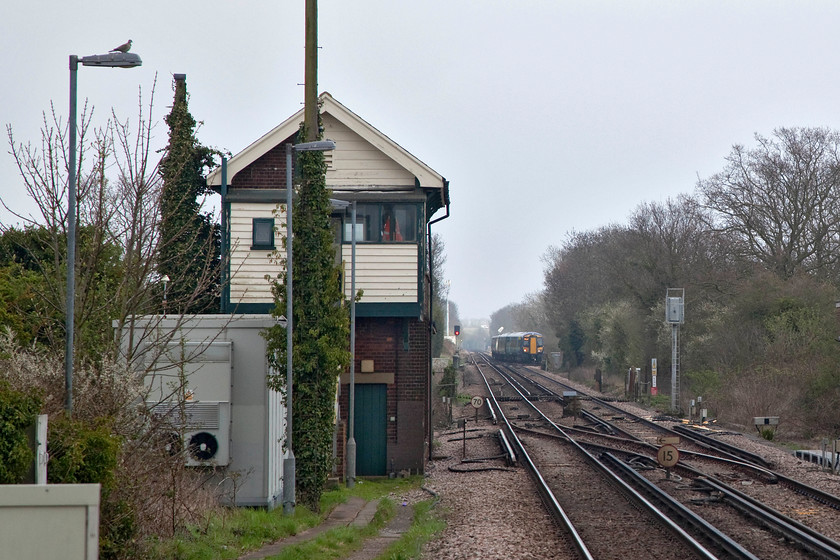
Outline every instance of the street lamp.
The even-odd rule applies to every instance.
[[[356,266],[356,230],[357,210],[355,199],[351,205],[351,299],[350,304],[351,316],[350,349],[351,356],[350,369],[349,400],[348,407],[349,413],[347,451],[347,477],[346,484],[348,488],[353,488],[355,484],[356,472],[356,444],[354,436],[355,379],[355,360],[356,310],[355,306],[356,296],[355,278]]]
[[[72,387],[73,383],[74,331],[75,267],[76,203],[76,124],[77,102],[77,75],[78,65],[117,68],[133,68],[141,65],[143,60],[135,53],[112,52],[107,54],[80,57],[76,55],[69,55],[70,85],[69,148],[68,199],[66,306],[65,384],[66,392],[65,409],[68,415],[72,415],[73,401]]]
[[[296,468],[292,442],[292,406],[293,384],[293,306],[292,302],[293,290],[293,284],[292,265],[293,261],[292,222],[293,186],[292,179],[292,151],[327,151],[335,149],[335,142],[327,140],[296,144],[286,143],[286,182],[287,196],[286,219],[286,241],[287,251],[286,274],[286,296],[287,300],[286,313],[287,347],[286,422],[286,444],[288,453],[283,465],[283,506],[284,514],[290,515],[294,513],[296,499],[295,494],[295,472]]]

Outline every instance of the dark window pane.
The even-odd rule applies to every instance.
[[[252,249],[274,249],[274,218],[254,218],[252,221]]]
[[[382,223],[381,228],[383,242],[391,242],[416,241],[416,206],[408,204],[384,204],[382,208]]]
[[[373,204],[357,204],[357,212],[356,225],[355,229],[357,242],[374,242],[379,241],[379,231],[375,226],[379,221],[379,205]],[[352,241],[352,234],[353,228],[349,218],[345,223],[344,238],[344,242],[348,243]],[[351,214],[348,213],[348,219]]]

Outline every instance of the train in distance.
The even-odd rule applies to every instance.
[[[491,351],[493,358],[502,361],[508,361],[524,363],[532,363],[541,364],[543,356],[543,338],[541,334],[536,332],[516,332],[502,334],[492,337],[491,346]]]

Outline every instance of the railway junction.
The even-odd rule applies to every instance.
[[[659,417],[628,403],[611,403],[586,388],[570,385],[565,378],[545,373],[534,367],[492,365],[476,354],[462,370],[459,394],[482,397],[453,410],[451,426],[436,433],[437,444],[427,470],[427,487],[438,494],[448,518],[448,529],[426,547],[423,558],[840,558],[840,502],[840,479],[751,434],[716,430],[702,437],[676,419]],[[660,453],[672,447],[678,449],[674,463]]]
[[[392,521],[348,560],[378,560],[390,544],[410,528],[412,504],[435,495],[437,507],[447,521],[447,528],[423,547],[422,558],[440,560],[494,559],[665,558],[726,558],[771,559],[840,558],[840,479],[813,464],[750,434],[719,430],[704,430],[656,415],[631,403],[611,402],[601,394],[533,366],[501,364],[474,354],[460,370],[458,394],[472,397],[440,412],[434,447],[423,487],[400,497],[402,505]],[[357,499],[336,509],[322,526],[241,557],[250,560],[272,557],[285,547],[340,525],[360,526],[369,522],[377,504]]]

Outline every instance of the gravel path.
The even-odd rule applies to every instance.
[[[437,539],[426,546],[422,558],[439,560],[492,559],[562,559],[566,544],[557,537],[558,531],[550,517],[545,513],[530,478],[524,469],[508,469],[502,460],[493,460],[481,463],[463,463],[463,440],[447,441],[459,437],[447,432],[436,434],[441,446],[435,451],[437,459],[428,463],[426,487],[441,496],[438,507],[444,510],[448,527]],[[500,454],[500,450],[494,434],[499,430],[484,419],[477,424],[468,421],[468,429],[479,428],[479,432],[468,432],[468,437],[484,436],[466,441],[467,458],[487,457]],[[453,472],[450,467],[457,470],[467,472]],[[489,468],[500,470],[476,470]]]

